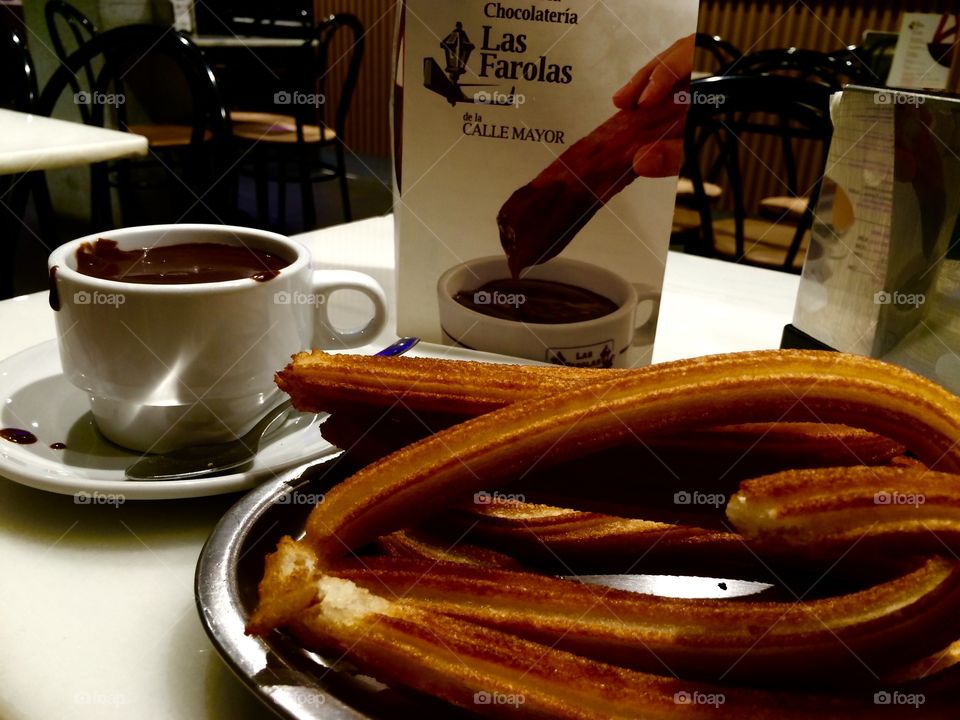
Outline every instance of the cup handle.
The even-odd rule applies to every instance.
[[[324,301],[316,303],[316,311],[314,337],[314,345],[322,349],[339,349],[359,347],[371,343],[384,328],[387,316],[386,297],[381,285],[370,276],[360,272],[348,270],[314,270],[312,278],[312,290],[318,297],[322,297]],[[341,331],[334,327],[330,321],[327,306],[327,300],[332,293],[339,290],[353,290],[361,293],[371,300],[374,306],[374,316],[362,329],[348,332]]]
[[[661,293],[657,293],[651,292],[648,286],[638,285],[634,285],[637,292],[637,302],[636,311],[638,312],[641,303],[651,301],[653,305],[649,316],[643,324],[635,327],[632,346],[647,346],[652,344],[655,337],[659,315],[659,309],[661,298]]]

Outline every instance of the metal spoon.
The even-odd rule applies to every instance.
[[[168,453],[145,456],[125,469],[126,480],[139,481],[159,481],[202,478],[237,469],[251,462],[258,452],[261,440],[284,420],[292,405],[291,400],[286,400],[266,413],[247,433],[235,440],[222,443],[185,447]],[[376,356],[394,356],[403,354],[419,343],[419,338],[405,337],[378,352]]]

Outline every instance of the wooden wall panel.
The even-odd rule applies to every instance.
[[[366,28],[365,52],[360,79],[347,121],[346,144],[354,153],[387,157],[390,153],[389,103],[392,90],[392,53],[396,3],[391,0],[315,0],[315,12],[317,19],[338,12],[348,12],[357,16]],[[343,63],[330,68],[330,84],[336,86],[342,75]],[[337,97],[329,97],[328,112],[332,112]],[[334,48],[336,57],[344,55],[347,47]]]
[[[731,42],[745,53],[762,49],[794,46],[823,51],[837,49],[847,45],[860,43],[864,29],[897,31],[902,12],[941,12],[946,9],[942,0],[913,0],[907,3],[884,0],[873,2],[866,0],[810,0],[804,3],[781,0],[762,2],[755,0],[701,0],[699,22],[699,31],[718,35]]]

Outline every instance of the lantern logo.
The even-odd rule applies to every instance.
[[[453,106],[459,103],[510,106],[517,107],[525,102],[525,98],[519,101],[515,86],[508,92],[497,90],[464,91],[468,88],[496,88],[490,83],[460,83],[461,79],[469,70],[469,61],[476,47],[464,29],[462,22],[457,22],[454,29],[444,38],[440,45],[444,55],[444,67],[432,57],[424,58],[424,86],[429,90],[443,97]]]

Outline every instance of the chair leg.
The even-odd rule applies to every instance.
[[[302,231],[306,232],[314,229],[316,225],[316,210],[313,192],[313,185],[311,181],[308,153],[304,149],[298,153],[303,223]]]
[[[91,222],[93,233],[109,229],[112,225],[112,215],[110,197],[110,190],[107,163],[98,163],[91,166]]]
[[[155,221],[145,208],[144,193],[141,184],[150,182],[149,177],[144,175],[144,165],[132,160],[119,160],[116,164],[116,180],[115,184],[117,201],[119,208],[119,226],[139,225]],[[110,228],[116,226],[112,206],[108,206],[107,220]],[[108,174],[106,192],[108,196],[112,192]]]
[[[23,209],[20,205],[24,195],[17,191],[19,175],[0,176],[0,237],[5,245],[4,252],[4,257],[0,266],[0,299],[12,297],[15,269],[16,253],[20,235],[20,228],[19,219],[23,214]]]
[[[229,184],[226,193],[226,198],[231,212],[236,218],[240,218],[240,171],[239,167],[234,167],[229,172]]]
[[[279,230],[282,234],[286,234],[287,230],[286,204],[286,187],[287,181],[286,166],[286,162],[284,158],[278,158],[277,165],[278,201],[277,206]]]
[[[219,210],[215,204],[215,210],[231,224],[240,224],[239,199],[239,167],[235,162],[238,158],[234,151],[235,147],[231,144],[220,149],[216,156],[217,160],[212,176],[219,185],[214,190],[219,206]],[[220,178],[219,182],[216,178]]]
[[[46,176],[43,171],[31,173],[31,190],[33,194],[41,238],[47,249],[51,250],[59,246],[59,235]]]
[[[265,160],[261,157],[257,157],[254,164],[255,187],[257,207],[257,212],[260,223],[265,227],[269,227],[269,209],[267,179],[267,166]]]
[[[336,146],[337,170],[339,177],[345,222],[351,222],[353,218],[350,200],[347,174],[346,169],[344,148],[340,141]]]

